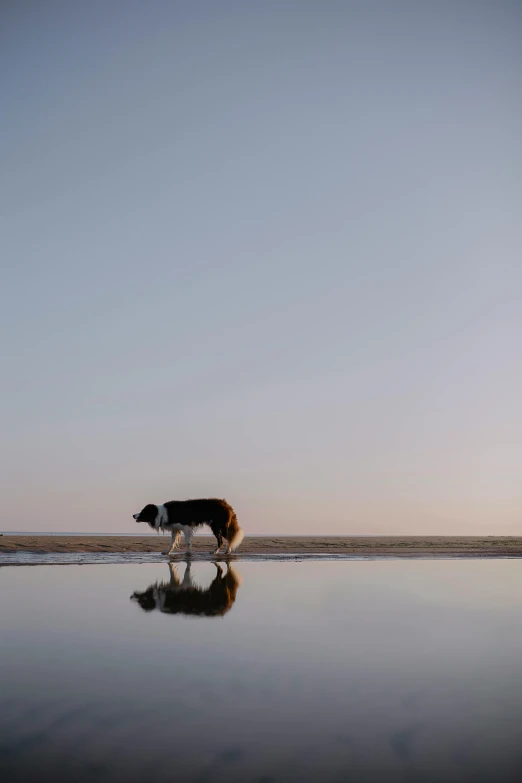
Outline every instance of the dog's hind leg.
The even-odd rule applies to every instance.
[[[213,554],[217,555],[223,545],[224,541],[223,531],[221,525],[220,527],[219,522],[211,521],[209,525],[215,537],[217,542],[217,546],[215,550],[213,550]]]
[[[219,532],[215,532],[215,536],[217,540],[217,547],[213,552],[214,555],[217,555],[223,544],[223,537]]]

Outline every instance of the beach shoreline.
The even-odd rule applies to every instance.
[[[251,555],[324,555],[416,557],[522,557],[522,537],[468,536],[308,536],[247,536],[234,556]],[[0,537],[0,553],[48,554],[53,553],[159,553],[169,548],[170,536],[135,536],[73,536],[17,535],[5,534]],[[193,540],[193,556],[210,555],[215,542],[207,536],[196,536]],[[182,556],[184,549],[183,544],[177,552]]]

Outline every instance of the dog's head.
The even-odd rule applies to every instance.
[[[157,505],[152,504],[148,504],[138,513],[133,515],[133,519],[134,519],[138,522],[143,522],[147,523],[153,527],[155,521],[158,514],[158,509]]]
[[[158,591],[156,585],[151,585],[148,589],[142,592],[135,591],[131,597],[131,599],[137,602],[144,611],[150,612],[157,608],[158,602]]]

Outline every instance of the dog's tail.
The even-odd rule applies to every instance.
[[[234,591],[234,595],[238,588],[243,584],[243,579],[240,573],[229,564],[228,566],[227,577],[230,581]]]
[[[232,511],[227,527],[226,538],[229,543],[230,551],[235,550],[241,543],[244,537],[244,531],[239,525],[237,519],[236,514]]]

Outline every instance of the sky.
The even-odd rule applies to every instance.
[[[339,0],[165,1],[7,0],[0,5],[0,315],[2,330],[2,444],[0,530],[136,532],[132,517],[145,503],[204,496],[224,497],[233,505],[247,534],[522,534],[522,7],[519,2]]]

